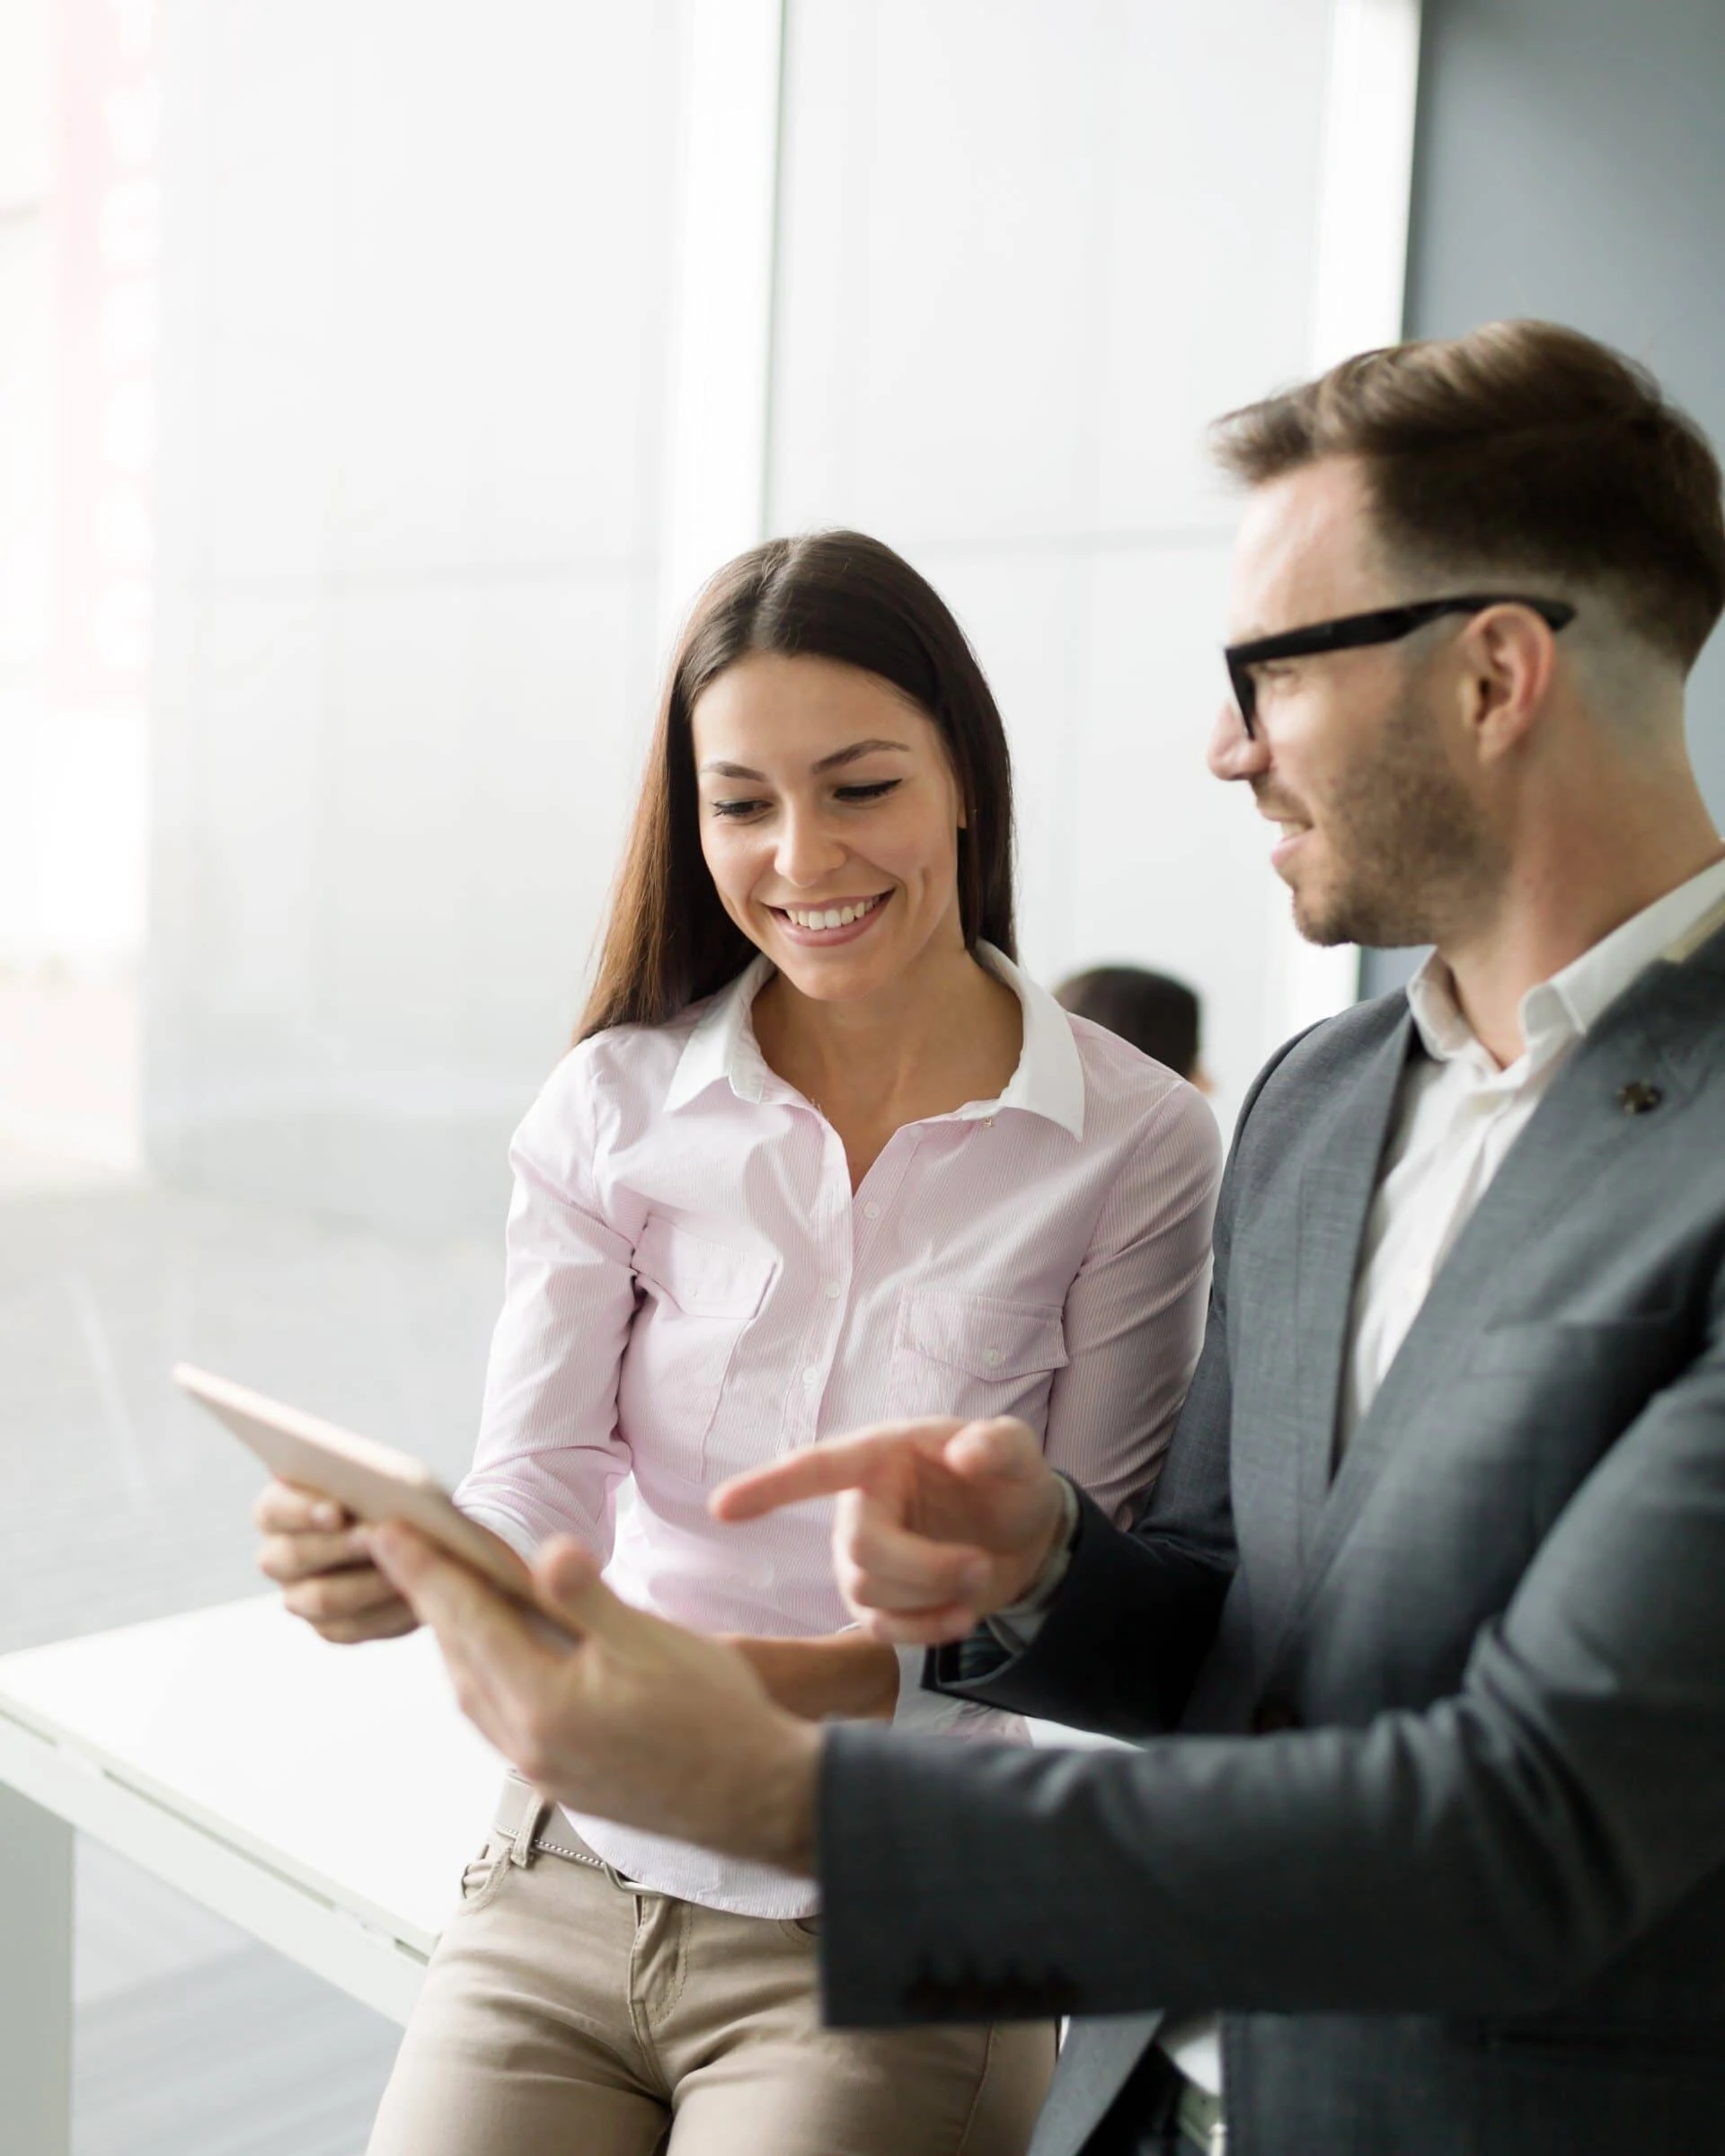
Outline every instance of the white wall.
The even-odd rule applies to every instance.
[[[674,4],[501,0],[183,0],[169,13],[161,583],[147,1115],[155,1160],[181,1180],[413,1227],[500,1219],[506,1134],[568,1037],[652,695],[663,369],[681,16]]]
[[[128,978],[143,931],[145,782],[150,588],[151,332],[155,243],[153,0],[7,0],[0,9],[0,968],[110,985]]]
[[[1219,662],[1226,546],[1235,509],[1206,464],[1203,429],[1214,414],[1305,373],[1311,324],[1331,13],[1328,0],[1235,0],[1200,8],[1155,0],[793,0],[790,13],[770,519],[776,527],[849,522],[889,540],[933,579],[969,630],[1008,719],[1021,791],[1022,942],[1032,969],[1048,977],[1082,964],[1133,959],[1180,972],[1205,992],[1210,1065],[1234,1097],[1284,1029],[1267,970],[1278,957],[1263,830],[1246,799],[1206,775],[1203,744],[1226,686]]]
[[[42,882],[35,835],[40,815],[39,769],[44,755],[51,513],[53,244],[51,216],[53,78],[50,0],[10,0],[0,11],[0,965],[15,965],[44,956]]]
[[[1203,772],[1202,746],[1224,685],[1218,656],[1230,503],[1211,480],[1201,430],[1216,411],[1306,371],[1314,328],[1333,18],[1413,0],[174,0],[167,13],[161,568],[148,1072],[154,1156],[180,1179],[403,1225],[496,1227],[507,1131],[568,1034],[648,725],[665,626],[720,552],[769,529],[849,521],[903,548],[955,604],[1001,695],[1019,763],[1024,950],[1037,971],[1133,958],[1186,974],[1210,1005],[1209,1060],[1234,1098],[1288,1024],[1293,969],[1258,819]]]

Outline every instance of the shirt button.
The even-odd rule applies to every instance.
[[[801,1382],[805,1388],[812,1389],[819,1383],[819,1373],[817,1367],[810,1366],[804,1369],[801,1374]]]
[[[990,1366],[997,1365],[1001,1360],[1001,1351],[995,1348],[988,1348],[984,1351],[984,1360]]]
[[[840,1285],[835,1281],[828,1281],[823,1284],[823,1294],[829,1299],[837,1299],[842,1293]]]
[[[870,1202],[863,1206],[865,1217],[871,1220],[878,1219],[880,1215],[880,1207],[878,1203]]]

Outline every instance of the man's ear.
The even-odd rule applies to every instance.
[[[1475,751],[1482,761],[1492,761],[1517,749],[1528,738],[1545,704],[1559,658],[1553,631],[1532,608],[1507,603],[1488,608],[1466,624],[1462,649],[1464,716]]]

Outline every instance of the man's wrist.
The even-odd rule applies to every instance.
[[[1051,1603],[1068,1569],[1080,1517],[1080,1510],[1075,1488],[1064,1475],[1056,1478],[1060,1501],[1060,1513],[1039,1566],[1012,1603],[992,1613],[993,1617],[1008,1624],[1040,1616]]]
[[[823,1739],[818,1725],[782,1715],[782,1741],[774,1754],[750,1780],[748,1796],[748,1846],[735,1852],[772,1864],[781,1869],[808,1877],[815,1875],[819,1773]]]
[[[891,1719],[900,1690],[900,1665],[894,1648],[868,1639],[852,1626],[819,1643],[834,1671],[831,1683],[827,1686],[818,1711],[808,1719]]]

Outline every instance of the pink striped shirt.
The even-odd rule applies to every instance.
[[[1219,1139],[1209,1109],[1190,1086],[1103,1029],[1069,1015],[997,952],[984,955],[1024,1009],[1022,1058],[1003,1094],[898,1129],[854,1194],[842,1141],[813,1105],[765,1065],[749,1015],[771,968],[760,959],[732,985],[664,1028],[621,1028],[584,1041],[561,1063],[516,1135],[505,1303],[492,1345],[476,1462],[456,1494],[463,1507],[526,1552],[553,1532],[571,1532],[608,1559],[606,1578],[624,1597],[701,1631],[809,1636],[845,1624],[828,1556],[829,1506],[814,1504],[743,1526],[715,1524],[706,1499],[726,1477],[827,1436],[887,1417],[1017,1415],[1041,1436],[1048,1457],[1123,1520],[1153,1478],[1195,1364],[1203,1326]],[[714,1906],[783,1917],[816,1905],[805,1883],[619,1825],[577,1816],[588,1845],[642,1884]],[[986,1711],[919,1695],[910,1684],[900,1714],[919,1727],[974,1725]]]

